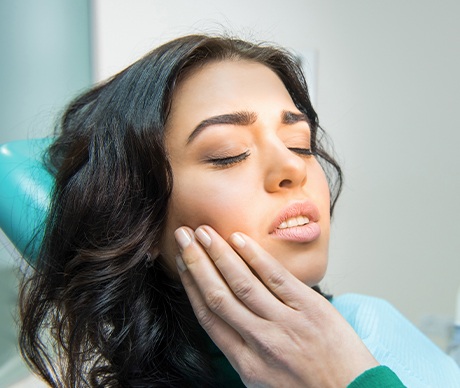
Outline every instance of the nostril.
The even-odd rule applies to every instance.
[[[279,187],[290,187],[292,185],[292,181],[288,179],[286,179],[282,180],[279,184]]]

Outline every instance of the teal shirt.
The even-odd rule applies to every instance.
[[[355,379],[353,382],[349,384],[347,388],[401,388],[405,386],[392,370],[385,366],[378,366],[373,368],[366,371]]]

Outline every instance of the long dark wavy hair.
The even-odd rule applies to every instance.
[[[64,113],[56,139],[47,153],[47,166],[54,175],[55,184],[42,244],[33,271],[24,277],[20,295],[20,312],[21,316],[20,349],[29,366],[53,387],[203,387],[212,386],[215,372],[212,368],[204,338],[182,286],[170,277],[160,258],[152,261],[151,254],[162,238],[173,181],[164,144],[164,131],[175,87],[188,72],[211,61],[246,60],[258,62],[272,69],[281,79],[299,110],[309,117],[312,134],[312,149],[326,172],[331,193],[331,214],[342,184],[341,170],[332,156],[310,100],[307,85],[297,58],[283,49],[263,44],[254,44],[234,38],[218,36],[190,35],[172,41],[157,48],[123,71],[75,99]]]

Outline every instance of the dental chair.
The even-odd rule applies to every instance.
[[[44,151],[52,140],[46,137],[46,139],[20,140],[11,142],[0,146],[0,227],[19,252],[33,265],[35,255],[39,245],[43,231],[43,223],[46,215],[53,183],[53,178],[44,167],[43,162]]]
[[[17,349],[17,328],[15,319],[16,311],[18,281],[16,275],[18,267],[26,269],[29,265],[25,260],[18,260],[18,254],[27,259],[29,263],[33,265],[43,229],[42,224],[46,215],[53,179],[43,167],[42,160],[43,151],[50,142],[49,139],[15,141],[0,146],[0,282],[0,316],[0,386],[4,387],[15,386],[29,386],[40,387],[44,386],[41,381],[33,377],[23,361]]]
[[[383,365],[387,365],[398,375],[405,385],[412,388],[425,387],[460,387],[460,370],[453,360],[445,354],[420,332],[390,304],[380,299],[356,294],[349,294],[333,298],[332,303],[342,315],[351,325],[378,361]],[[44,151],[53,139],[36,139],[16,141],[0,146],[0,227],[18,250],[32,266],[36,257],[36,253],[42,237],[43,225],[46,215],[53,185],[53,178],[44,167],[43,161]]]

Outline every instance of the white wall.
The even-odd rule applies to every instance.
[[[274,41],[300,51],[315,49],[318,54],[318,112],[323,126],[332,136],[345,171],[346,185],[335,216],[330,268],[324,284],[332,293],[357,292],[380,296],[389,300],[417,324],[431,315],[448,318],[453,316],[456,290],[460,283],[460,205],[458,200],[460,191],[460,134],[457,114],[460,101],[460,57],[458,41],[460,34],[460,3],[456,0],[386,0],[314,0],[256,1],[174,0],[165,1],[141,0],[95,0],[96,17],[95,54],[97,79],[101,79],[119,70],[161,42],[188,32],[230,30],[242,36]]]

